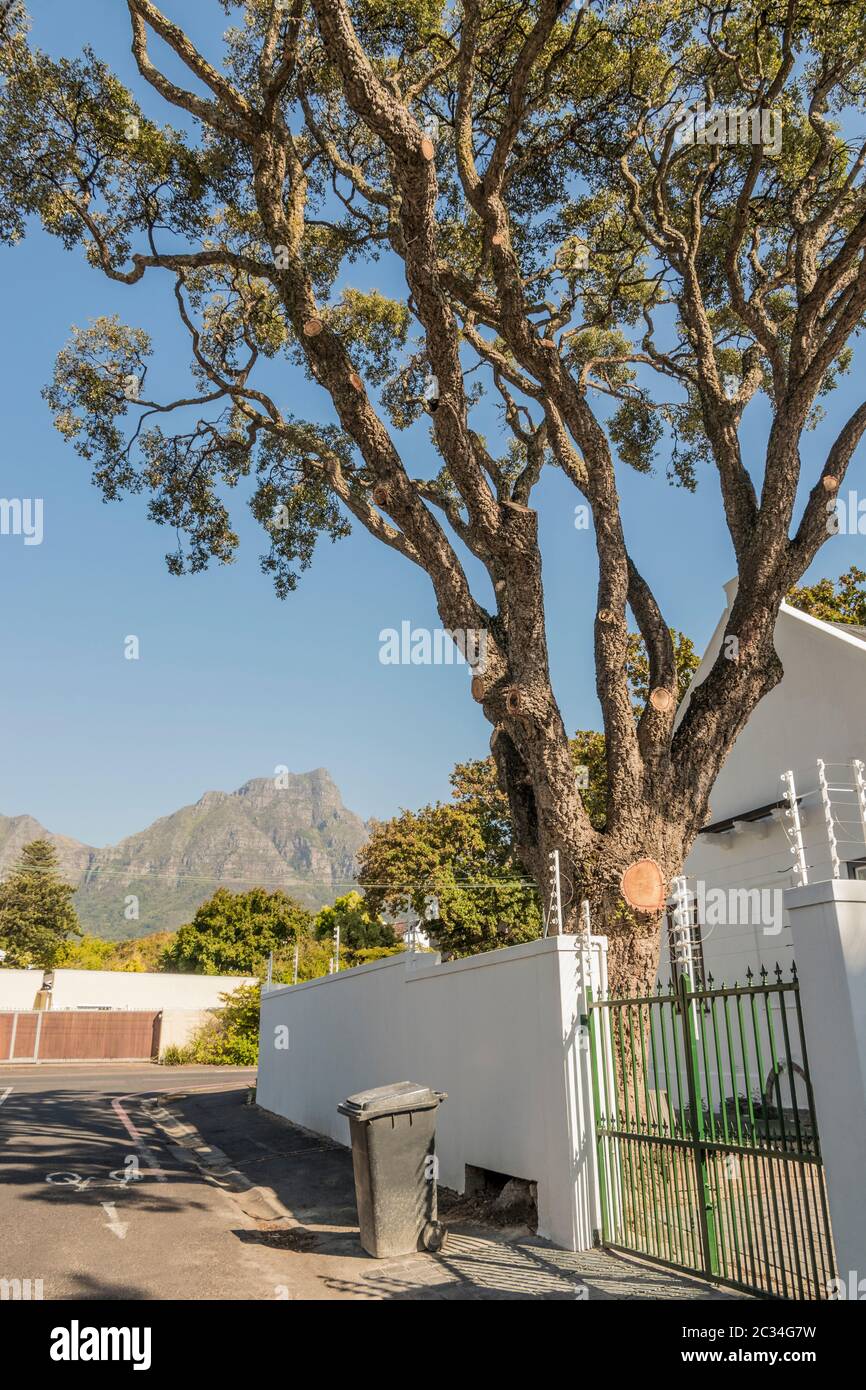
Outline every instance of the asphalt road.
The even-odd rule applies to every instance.
[[[224,1091],[249,1085],[255,1078],[255,1070],[216,1068],[163,1069],[144,1064],[104,1066],[20,1066],[0,1068],[0,1279],[42,1279],[44,1299],[267,1299],[277,1297],[285,1262],[276,1251],[243,1240],[245,1219],[230,1195],[212,1182],[148,1120],[144,1098],[177,1091]]]

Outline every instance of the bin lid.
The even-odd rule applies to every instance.
[[[371,1119],[379,1116],[415,1110],[423,1110],[436,1107],[441,1101],[447,1098],[446,1093],[433,1090],[429,1087],[408,1081],[403,1081],[380,1086],[351,1096],[337,1106],[339,1113],[361,1120]]]

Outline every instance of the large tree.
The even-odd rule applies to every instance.
[[[148,113],[91,51],[59,62],[30,50],[18,20],[7,25],[0,104],[0,234],[14,240],[32,216],[121,285],[167,273],[192,354],[194,386],[167,401],[148,390],[148,336],[110,317],[79,330],[60,357],[48,396],[60,428],[89,460],[106,498],[146,491],[155,521],[172,525],[189,543],[168,560],[175,571],[229,558],[235,546],[225,489],[254,474],[253,510],[270,532],[266,566],[282,594],[292,588],[320,533],[343,535],[348,515],[430,577],[444,626],[488,634],[471,688],[492,728],[492,748],[525,867],[546,894],[548,852],[558,848],[575,889],[568,927],[583,896],[610,937],[611,983],[649,985],[657,969],[659,905],[705,818],[711,786],[752,709],[783,675],[773,638],[778,606],[827,538],[827,508],[866,429],[863,400],[801,473],[801,441],[846,363],[866,308],[865,29],[857,0],[617,0],[247,0],[240,23],[206,54],[150,0],[128,0],[134,58],[148,95]],[[666,619],[624,536],[616,468],[648,470],[659,451],[673,480],[692,487],[701,471],[714,470],[740,582],[719,656],[675,728],[676,659]],[[589,512],[599,560],[593,643],[607,759],[607,816],[599,830],[583,805],[549,671],[535,488],[545,467],[560,468]],[[387,256],[404,276],[400,297],[334,286],[356,260]],[[635,722],[627,679],[629,609],[648,648],[650,697]],[[312,381],[308,418],[295,414],[275,363],[298,364]],[[425,476],[400,434],[425,413],[438,465]],[[505,447],[481,436],[477,411],[484,392],[501,405]],[[765,446],[743,441],[743,412],[760,396],[770,421]],[[643,890],[624,872],[644,861]],[[156,124],[167,108],[185,128]]]
[[[37,839],[24,846],[18,859],[0,886],[0,946],[5,952],[4,964],[8,967],[52,967],[63,955],[63,949],[68,939],[82,936],[78,920],[72,901],[76,888],[63,880],[59,872],[57,854],[49,841]]]
[[[263,973],[270,954],[284,956],[291,953],[295,943],[311,937],[312,915],[282,890],[272,892],[259,888],[237,893],[220,887],[210,898],[200,905],[191,922],[179,928],[160,958],[161,968],[202,974]]]

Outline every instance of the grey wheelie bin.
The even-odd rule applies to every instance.
[[[439,1250],[445,1234],[437,1219],[437,1194],[434,1151],[437,1110],[447,1094],[406,1081],[378,1087],[349,1097],[338,1106],[338,1112],[349,1117],[361,1245],[372,1257],[381,1258],[409,1254],[420,1249]]]

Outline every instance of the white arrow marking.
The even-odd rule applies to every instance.
[[[125,1238],[126,1233],[128,1229],[128,1223],[120,1222],[117,1216],[115,1203],[102,1202],[101,1205],[110,1219],[105,1223],[108,1228],[121,1239]]]

